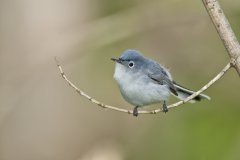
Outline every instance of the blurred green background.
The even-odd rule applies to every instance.
[[[125,49],[135,49],[141,51],[146,56],[156,60],[169,68],[175,80],[179,83],[194,90],[198,89],[215,76],[228,62],[229,58],[201,1],[179,0],[170,0],[166,1],[156,0],[149,1],[144,0],[22,0],[0,0],[0,122],[0,160],[142,160],[151,159],[206,160],[210,159],[225,160],[240,160],[240,134],[239,77],[233,69],[226,74],[223,78],[205,92],[213,99],[194,104],[185,104],[165,114],[132,116],[114,111],[101,109],[78,95],[61,77],[54,61],[54,56],[58,56],[68,77],[78,86],[92,96],[99,100],[108,104],[130,109],[130,105],[124,101],[113,78],[114,64],[109,58],[120,56]],[[221,1],[220,2],[239,40],[240,37],[240,0]],[[155,105],[148,108],[156,108],[162,105]],[[171,98],[170,103],[175,102],[176,98]]]

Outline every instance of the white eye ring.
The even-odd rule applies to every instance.
[[[134,67],[134,62],[132,61],[131,60],[128,64],[129,67],[132,68]]]

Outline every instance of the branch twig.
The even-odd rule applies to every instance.
[[[235,68],[240,76],[240,46],[235,35],[232,30],[230,25],[221,8],[217,0],[202,0],[205,7],[218,32],[218,33],[224,44],[225,48],[226,48],[231,59],[229,63],[224,67],[220,73],[219,73],[210,81],[198,91],[193,94],[185,99],[170,105],[166,108],[170,109],[174,108],[183,104],[191,100],[203,92],[207,89],[222,77],[231,67],[235,67]],[[63,71],[63,70],[60,64],[57,59],[56,57],[55,60],[58,67],[62,77],[77,93],[86,98],[93,103],[103,108],[107,108],[113,110],[125,113],[131,114],[134,112],[131,110],[129,110],[107,105],[93,98],[75,86],[67,77]],[[161,110],[163,109],[156,109],[154,110],[149,110],[151,111],[143,110],[142,110],[137,113],[142,114],[155,114],[163,111]]]
[[[240,76],[240,46],[238,41],[227,19],[218,1],[216,0],[202,0],[205,7],[211,19],[214,24],[217,31],[224,44],[225,48],[226,48],[235,68]]]
[[[121,108],[108,105],[105,104],[93,98],[81,90],[68,79],[63,70],[59,62],[55,56],[55,60],[59,69],[60,73],[62,77],[69,85],[69,86],[73,88],[77,93],[86,98],[93,103],[96,104],[101,107],[104,108],[130,114],[134,113],[133,112],[132,110],[129,110]],[[220,73],[219,73],[210,81],[198,91],[193,94],[185,99],[175,103],[168,106],[168,109],[172,109],[181,105],[191,100],[203,92],[207,89],[217,81],[230,69],[232,65],[231,62],[224,67]],[[155,114],[163,111],[161,110],[163,109],[157,109],[153,110],[143,110],[137,112],[140,114]]]

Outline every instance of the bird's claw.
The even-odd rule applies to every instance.
[[[165,100],[162,107],[163,112],[166,113],[168,112],[168,110]]]
[[[138,106],[136,106],[133,110],[133,116],[137,117],[138,115]]]

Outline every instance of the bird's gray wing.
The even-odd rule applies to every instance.
[[[173,82],[173,81],[170,80],[166,73],[164,75],[164,72],[159,72],[161,73],[148,73],[148,77],[150,78],[157,83],[161,85],[167,85],[172,93],[177,96],[178,96],[178,94]]]

